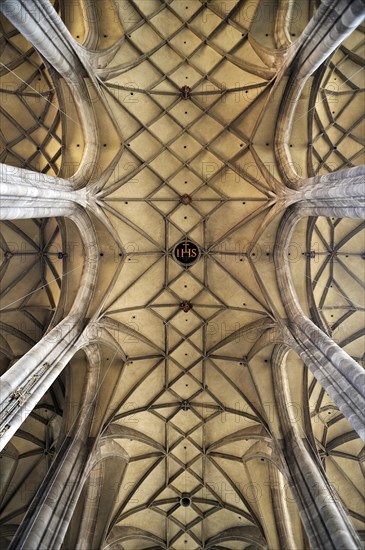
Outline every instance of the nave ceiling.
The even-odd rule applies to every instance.
[[[90,214],[97,232],[99,252],[97,281],[85,323],[99,328],[102,365],[91,436],[103,433],[99,451],[109,457],[93,464],[63,547],[74,548],[85,511],[97,500],[100,510],[93,541],[96,547],[127,550],[166,548],[173,550],[279,548],[278,492],[283,491],[297,548],[308,544],[289,485],[280,449],[282,442],[271,363],[274,344],[282,340],[281,325],[285,312],[272,258],[276,232],[282,213],[280,201],[284,184],[274,149],[275,127],[287,76],[279,71],[315,9],[314,1],[297,3],[290,27],[283,32],[276,5],[263,2],[176,0],[103,1],[98,4],[66,1],[55,5],[79,47],[79,54],[92,71],[93,79],[86,79],[97,129],[97,157],[88,185],[98,204]],[[84,251],[76,226],[66,218],[6,221],[2,224],[1,307],[3,373],[70,310],[80,281]],[[24,38],[2,16],[1,115],[1,162],[53,175],[71,177],[85,160],[86,145],[73,93]],[[364,362],[364,227],[360,220],[312,217],[299,222],[290,249],[292,274],[302,307],[358,362]],[[299,102],[289,146],[296,168],[304,178],[364,163],[363,72],[364,29],[360,26],[310,79]],[[18,431],[1,456],[11,472],[1,505],[0,530],[4,542],[9,543],[48,467],[59,442],[73,427],[88,359],[80,350]],[[313,449],[343,501],[355,528],[364,535],[363,442],[294,352],[288,358],[288,378],[302,436]],[[174,245],[187,237],[201,248],[201,258],[187,269],[172,258]],[[103,491],[95,491],[102,479]]]

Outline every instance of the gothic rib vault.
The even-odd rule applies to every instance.
[[[1,249],[1,481],[0,542],[3,549],[131,550],[352,549],[364,547],[364,289],[364,76],[364,4],[361,0],[290,1],[110,0],[91,1],[1,0],[1,134],[0,173],[2,226]],[[176,244],[187,237],[199,246],[202,257],[187,269],[171,256]]]

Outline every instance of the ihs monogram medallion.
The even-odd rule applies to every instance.
[[[186,267],[190,266],[200,259],[201,253],[200,249],[197,244],[190,240],[185,239],[177,244],[173,250],[173,256],[176,261],[180,264]]]

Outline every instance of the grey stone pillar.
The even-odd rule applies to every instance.
[[[85,144],[83,158],[79,169],[72,179],[75,187],[80,187],[93,173],[98,154],[97,133],[97,125],[92,103],[84,78],[93,75],[89,74],[85,62],[81,62],[78,52],[79,46],[71,35],[49,0],[0,0],[0,10],[19,31],[38,51],[67,83],[73,98],[75,102],[83,131]]]
[[[289,0],[279,0],[278,4],[276,17],[275,22],[274,34],[275,42],[277,48],[287,48],[291,45],[290,32],[290,26],[291,20],[294,4]]]
[[[319,175],[311,178],[303,179],[299,190],[295,192],[295,196],[300,197],[300,199],[317,199],[315,198],[326,199],[342,198],[348,200],[352,198],[363,198],[365,194],[365,165],[362,165],[335,171],[324,175]]]
[[[80,61],[75,51],[75,42],[50,2],[47,0],[33,0],[30,2],[26,0],[2,0],[0,4],[0,8],[3,13],[21,33],[39,52],[66,81],[75,83],[77,85],[78,77],[85,76],[85,70]]]
[[[72,216],[77,214],[77,204],[85,206],[87,202],[87,191],[83,189],[78,191],[72,191],[72,183],[68,180],[2,164],[0,164],[0,219],[28,219],[41,217]]]
[[[316,459],[312,450],[307,448],[298,430],[298,421],[287,406],[292,402],[286,369],[286,359],[289,349],[284,346],[276,346],[273,353],[272,362],[273,382],[282,434],[282,449],[289,473],[293,494],[296,500],[301,518],[312,548],[324,550],[355,550],[361,548],[361,543],[338,496],[332,488],[320,463]]]
[[[291,195],[298,203],[297,207],[302,217],[309,216],[332,216],[344,218],[361,218],[365,217],[365,165],[355,167],[337,171],[328,174],[306,179],[300,182],[300,189]]]
[[[0,480],[0,501],[1,503],[7,491],[16,470],[18,465],[19,455],[18,449],[11,443],[9,443],[3,450],[0,455],[1,457]]]
[[[48,333],[27,353],[5,372],[0,381],[1,400],[0,405],[0,450],[8,442],[39,400],[49,388],[73,355],[84,342],[80,338],[84,325],[84,319],[93,295],[98,268],[98,262],[99,250],[95,230],[91,220],[85,211],[78,207],[76,213],[71,216],[80,233],[84,249],[83,255],[84,263],[80,286],[73,305],[67,317]]]
[[[308,213],[302,211],[300,203],[287,209],[279,225],[274,251],[274,260],[277,279],[288,320],[288,342],[296,351],[360,436],[365,439],[365,377],[363,368],[355,361],[305,315],[300,305],[292,279],[288,257],[288,247],[297,222]]]
[[[113,440],[106,442],[100,437],[91,461],[95,462],[85,485],[85,494],[81,517],[75,519],[79,520],[79,526],[77,532],[77,537],[68,548],[73,548],[76,550],[98,550],[102,548],[108,533],[110,524],[115,506],[117,502],[121,484],[125,474],[129,458],[123,449]],[[111,450],[114,454],[111,456],[107,456]]]
[[[300,97],[304,87],[309,78],[314,72],[352,32],[362,21],[365,14],[365,5],[363,0],[323,0],[315,14],[294,46],[292,53],[284,67],[282,72],[289,69],[290,75],[283,96],[279,110],[275,135],[275,150],[280,170],[287,184],[295,188],[300,178],[293,167],[289,146],[289,140],[292,130],[294,114]]]
[[[275,520],[280,546],[280,550],[299,550],[294,536],[292,523],[288,508],[287,497],[285,490],[285,479],[274,464],[269,464],[270,482],[270,487]]]
[[[72,428],[65,438],[25,516],[8,550],[34,549],[55,550],[60,548],[83,486],[84,474],[95,440],[89,438],[96,402],[101,363],[101,358],[98,346],[93,344],[84,349],[89,359],[89,365],[79,412]]]
[[[323,200],[317,199],[315,200],[305,200],[298,203],[297,208],[302,217],[318,216],[344,218],[356,218],[363,219],[365,216],[365,199],[359,200],[351,200],[345,201],[337,199],[335,200]]]
[[[322,1],[313,17],[304,30],[298,42],[296,55],[292,62],[292,71],[293,77],[299,81],[306,80],[335,50],[356,27],[361,24],[365,13],[365,5],[363,0],[322,0]]]

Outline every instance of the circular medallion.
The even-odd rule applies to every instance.
[[[201,252],[198,246],[193,242],[189,240],[185,239],[177,244],[173,250],[173,256],[176,261],[180,264],[184,266],[190,266],[196,262],[200,257]]]

